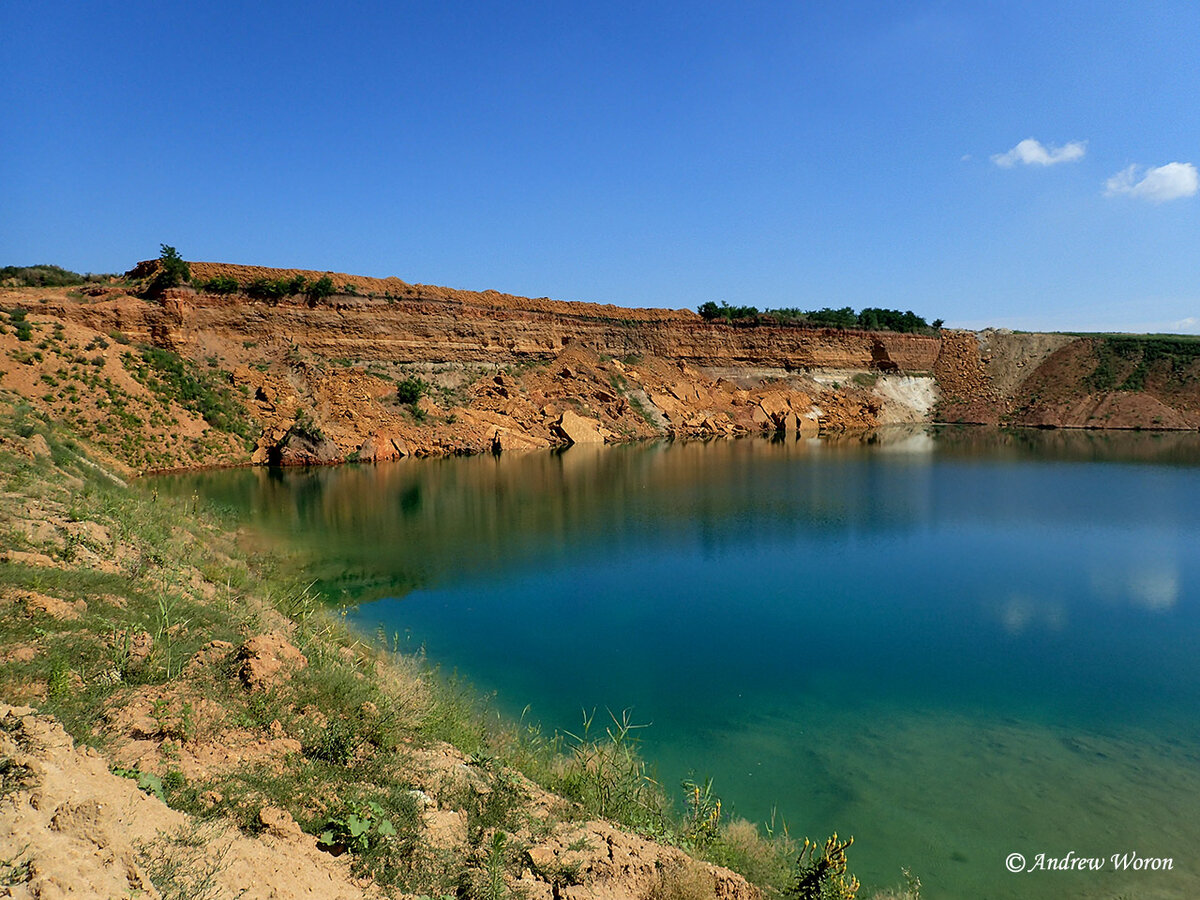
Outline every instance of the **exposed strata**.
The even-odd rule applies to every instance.
[[[611,356],[652,355],[701,367],[773,367],[790,371],[817,368],[885,371],[931,372],[941,344],[937,337],[891,333],[769,326],[747,327],[710,323],[689,310],[631,309],[609,305],[524,298],[492,291],[476,292],[409,284],[398,279],[372,279],[336,274],[332,281],[372,295],[340,294],[315,303],[294,296],[273,304],[249,301],[243,295],[221,296],[185,290],[169,292],[160,310],[134,310],[119,301],[97,304],[92,313],[97,326],[110,316],[156,340],[170,340],[178,346],[193,345],[206,332],[267,341],[282,335],[302,349],[323,357],[410,363],[518,363],[552,358],[569,344]],[[193,262],[192,271],[196,281],[225,276],[248,286],[255,278],[321,277],[327,273]],[[131,274],[154,272],[155,261],[139,264]]]
[[[239,440],[199,444],[206,427],[183,409],[171,409],[176,431],[167,435],[165,456],[139,467],[258,463],[306,463],[542,448],[576,442],[625,440],[661,436],[723,436],[770,432],[811,435],[897,422],[940,421],[1063,427],[1197,428],[1200,424],[1196,362],[1146,365],[1109,353],[1101,338],[942,330],[937,336],[712,323],[687,310],[638,309],[451,289],[331,273],[193,262],[195,281],[229,277],[245,288],[258,278],[329,277],[340,293],[317,301],[295,296],[273,302],[173,288],[151,303],[114,286],[90,286],[80,291],[9,291],[4,304],[20,303],[41,329],[66,326],[79,343],[107,335],[169,349],[227,378],[244,396],[257,439],[249,450]],[[53,414],[58,399],[42,388],[64,371],[53,358],[35,359],[9,335],[5,358],[24,362],[7,382]],[[416,375],[435,388],[415,405],[398,402],[395,384]],[[110,350],[101,370],[120,390],[135,395],[140,390]],[[97,408],[91,417],[99,434],[111,433],[109,408]],[[136,266],[130,276],[150,278],[158,263]],[[1101,356],[1112,384],[1097,389]],[[182,456],[173,449],[185,434],[192,449]],[[1140,389],[1127,390],[1136,371]]]
[[[90,288],[83,298],[60,292],[33,307],[38,317],[163,348],[224,372],[245,395],[261,436],[248,458],[232,451],[221,462],[311,463],[358,459],[383,461],[404,456],[531,449],[571,443],[667,436],[725,436],[767,432],[813,435],[923,418],[930,402],[909,403],[909,395],[932,394],[930,374],[941,342],[935,337],[783,327],[748,328],[709,323],[690,311],[637,309],[411,285],[396,279],[369,279],[330,274],[341,293],[315,303],[297,296],[274,303],[174,288],[152,303],[113,287]],[[248,286],[255,278],[321,277],[324,273],[193,263],[197,281],[222,276]],[[396,402],[396,382],[415,373],[439,388],[413,406]],[[157,264],[144,262],[130,274],[149,277]],[[928,386],[915,394],[908,385],[915,377]]]

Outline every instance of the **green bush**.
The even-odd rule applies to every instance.
[[[821,847],[806,838],[796,862],[795,880],[785,896],[799,900],[854,900],[860,885],[858,879],[848,872],[848,866],[845,852],[854,842],[853,837],[841,842],[835,832]]]
[[[16,335],[19,341],[28,341],[32,339],[32,325],[26,319],[27,311],[20,308],[12,308],[7,314],[9,321],[14,327],[16,331]]]
[[[430,386],[427,382],[417,376],[409,376],[397,384],[396,395],[399,402],[407,404],[416,404],[428,391]]]
[[[261,277],[252,281],[245,289],[246,294],[255,299],[271,301],[276,301],[290,294],[290,279],[278,279],[274,280]]]
[[[226,295],[236,293],[240,288],[239,282],[235,279],[229,276],[218,276],[203,282],[200,286],[200,290],[209,293],[222,295]]]
[[[294,423],[288,431],[318,444],[325,440],[325,435],[311,415],[305,409],[297,409]]]
[[[315,302],[331,296],[335,291],[332,279],[328,276],[324,276],[311,283],[309,283],[304,293],[310,301]]]
[[[759,314],[758,308],[753,306],[732,306],[724,301],[719,304],[709,301],[697,307],[699,314],[708,321],[722,318],[728,321],[752,318],[756,318]]]

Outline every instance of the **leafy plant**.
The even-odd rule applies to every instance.
[[[146,793],[155,796],[161,801],[166,802],[162,779],[156,774],[135,769],[128,769],[120,767],[114,767],[110,769],[115,775],[135,780],[139,788]]]
[[[357,806],[343,815],[329,819],[318,839],[318,845],[335,853],[347,851],[363,854],[398,834],[396,829],[380,804],[370,800],[364,805]]]

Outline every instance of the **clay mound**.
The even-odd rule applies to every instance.
[[[629,308],[608,304],[521,297],[492,290],[480,291],[461,290],[438,286],[408,283],[396,277],[378,278],[334,272],[192,261],[189,265],[194,281],[201,282],[220,277],[232,278],[244,287],[257,279],[279,280],[302,276],[311,282],[328,276],[339,291],[351,286],[359,293],[416,301],[430,301],[502,309],[549,313],[569,316],[643,322],[656,321],[699,321],[698,315],[692,311],[648,308]],[[158,270],[159,260],[140,261],[127,275],[132,278],[151,278]]]
[[[256,838],[244,836],[220,822],[203,826],[146,793],[135,780],[113,774],[97,750],[77,746],[54,718],[36,715],[32,709],[0,705],[0,757],[8,763],[7,793],[0,801],[0,857],[8,867],[4,896],[21,898],[82,897],[236,896],[248,899],[299,900],[316,897],[355,899],[380,895],[353,878],[346,863],[318,850],[314,836],[304,835],[286,813],[266,806],[258,815],[267,832]]]

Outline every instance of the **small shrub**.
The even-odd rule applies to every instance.
[[[429,391],[429,384],[421,378],[414,376],[409,376],[397,384],[396,395],[399,402],[412,405],[416,403]]]
[[[240,289],[240,285],[237,280],[229,276],[218,276],[207,280],[200,285],[200,290],[207,293],[222,295],[227,295],[235,293]]]
[[[297,409],[295,419],[290,431],[300,437],[319,443],[325,440],[325,436],[322,430],[309,413],[303,409]]]
[[[286,279],[271,280],[264,277],[260,277],[252,281],[245,289],[246,294],[254,299],[265,300],[273,303],[290,294],[290,281]]]
[[[305,755],[334,765],[345,766],[350,762],[363,742],[363,737],[352,723],[341,717],[334,717],[328,721],[314,742],[304,748]]]
[[[304,293],[310,302],[315,302],[331,296],[335,290],[332,280],[329,276],[324,276],[311,283],[310,283]]]

